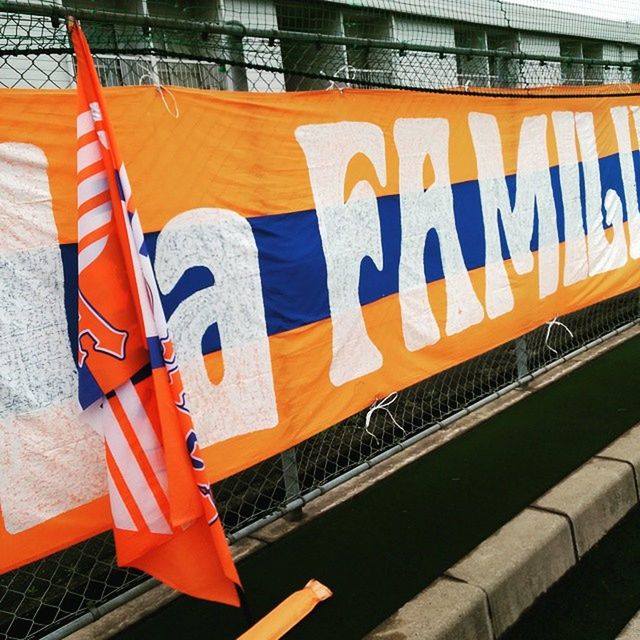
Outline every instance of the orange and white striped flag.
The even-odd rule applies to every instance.
[[[77,343],[80,404],[104,436],[110,501],[119,564],[139,568],[181,592],[204,599],[238,605],[239,578],[226,541],[199,451],[158,291],[128,179],[105,108],[100,82],[84,35],[78,23],[70,19],[70,31],[77,62],[78,114],[77,118],[78,234],[78,334]]]

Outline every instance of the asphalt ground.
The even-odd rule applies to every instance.
[[[359,640],[502,525],[621,434],[640,421],[640,398],[637,369],[640,362],[640,338],[633,338],[463,434],[277,542],[253,554],[239,564],[239,570],[254,616],[261,617],[289,594],[303,586],[313,576],[334,590],[334,597],[321,605],[286,637],[292,640]],[[246,627],[245,617],[237,610],[183,596],[120,634],[118,639],[200,637],[217,640],[235,639]],[[552,636],[560,639],[591,637],[572,634]],[[545,626],[544,635],[512,636],[551,638]],[[629,616],[640,606],[640,593]]]

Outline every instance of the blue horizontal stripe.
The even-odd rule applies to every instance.
[[[329,315],[326,263],[322,247],[315,209],[298,212],[249,218],[258,249],[268,335],[272,335],[326,319]],[[401,226],[399,195],[378,197],[384,266],[380,271],[368,257],[361,263],[360,304],[365,305],[398,292],[398,269],[400,256]],[[484,230],[478,180],[453,184],[455,222],[466,267],[471,270],[483,267],[485,260]],[[173,290],[161,298],[168,319],[181,302],[197,291],[214,285],[214,276],[206,267],[194,267],[186,271]],[[61,246],[66,282],[67,314],[75,325],[76,245]],[[426,282],[434,282],[444,277],[437,234],[432,230],[426,239],[424,255]],[[600,159],[601,180],[603,197],[607,190],[614,189],[625,202],[618,156],[613,155]],[[550,171],[557,214],[559,240],[564,242],[564,215],[558,168],[553,166]],[[202,345],[203,353],[211,353],[221,348],[217,326],[213,323],[203,336]],[[150,256],[154,263],[158,232],[145,234]],[[516,176],[510,175],[506,180],[512,206],[515,201]],[[537,213],[530,247],[533,252],[538,248]],[[500,227],[503,259],[510,258],[503,231]],[[635,175],[640,176],[640,153],[634,152]],[[75,346],[74,334],[76,330],[70,325],[71,344]],[[584,201],[584,178],[581,174],[582,201]]]

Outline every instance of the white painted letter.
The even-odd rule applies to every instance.
[[[452,191],[449,170],[449,122],[441,118],[425,119],[398,119],[393,130],[400,161],[399,175],[402,235],[399,274],[399,292],[405,344],[411,352],[439,341],[440,332],[428,299],[424,263],[425,238],[431,229],[436,231],[439,243],[447,298],[446,334],[452,335],[480,322],[485,313],[474,291],[464,262],[455,224]],[[430,157],[435,181],[425,191],[424,178],[424,163]]]
[[[382,367],[382,356],[367,334],[359,298],[359,285],[362,260],[368,256],[380,270],[383,262],[380,225],[376,196],[372,187],[367,181],[358,181],[346,202],[344,197],[345,179],[349,163],[356,154],[364,154],[371,162],[382,185],[386,182],[385,148],[382,130],[373,124],[361,122],[340,122],[332,124],[306,125],[297,128],[295,135],[306,156],[312,191],[315,202],[320,233],[327,266],[327,282],[333,331],[333,356],[330,372],[331,382],[337,386],[372,372]]]
[[[18,533],[106,494],[106,475],[102,440],[86,423],[80,412],[76,369],[69,341],[64,303],[65,281],[47,174],[47,158],[39,147],[29,144],[7,142],[0,145],[0,224],[3,234],[0,250],[0,358],[3,364],[0,373],[0,505],[6,529],[11,533]]]
[[[588,276],[588,263],[586,239],[583,222],[579,165],[575,126],[574,112],[553,112],[552,117],[558,154],[559,172],[564,214],[564,242],[565,256],[563,276],[563,282],[565,286],[571,285],[584,279]]]
[[[585,186],[588,258],[590,276],[600,274],[624,266],[628,258],[627,246],[624,228],[622,203],[618,194],[612,189],[608,190],[604,198],[605,222],[613,227],[613,240],[609,242],[604,232],[602,209],[602,187],[593,114],[589,112],[580,112],[575,117],[583,168]]]
[[[169,326],[196,430],[203,445],[276,425],[278,420],[256,242],[249,222],[237,213],[225,209],[201,208],[185,212],[172,219],[163,229],[158,238],[154,268],[161,291],[166,294],[174,288],[187,269],[197,266],[207,267],[215,279],[214,285],[198,291],[181,302],[169,319]],[[201,343],[204,333],[214,322],[218,325],[225,373],[219,384],[211,384],[204,362]]]
[[[640,215],[637,185],[633,156],[629,120],[629,111],[627,107],[613,107],[611,112],[616,134],[626,207],[630,242],[629,251],[632,258],[636,259],[640,258]],[[637,140],[640,145],[640,107],[631,107],[634,119]]]
[[[548,118],[543,115],[524,118],[521,128],[517,164],[515,205],[512,210],[506,182],[499,128],[495,116],[479,113],[469,113],[469,121],[478,167],[478,176],[485,229],[486,255],[485,273],[486,281],[486,306],[489,317],[494,318],[513,310],[513,296],[502,257],[498,220],[500,214],[514,270],[520,275],[531,272],[534,262],[530,248],[536,210],[538,219],[538,260],[539,294],[541,299],[555,292],[558,286],[559,254],[556,213],[550,176],[546,135]]]

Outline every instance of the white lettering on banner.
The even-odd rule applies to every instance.
[[[588,275],[588,263],[587,248],[583,218],[583,208],[581,196],[580,174],[575,125],[575,120],[573,112],[553,112],[552,117],[558,155],[559,173],[564,215],[564,254],[563,285],[568,286],[585,279]]]
[[[0,227],[4,231],[0,250],[0,355],[3,365],[0,369],[0,506],[5,527],[11,533],[18,533],[103,495],[107,491],[103,441],[81,418],[77,397],[77,376],[69,342],[64,304],[64,276],[47,175],[47,160],[41,148],[29,144],[3,143],[0,147]]]
[[[449,122],[443,118],[425,119],[397,119],[394,129],[394,137],[400,160],[399,177],[402,234],[399,273],[399,299],[401,307],[404,338],[407,349],[414,351],[439,341],[440,331],[428,299],[424,261],[424,252],[427,235],[433,229],[438,235],[447,299],[446,333],[451,336],[483,320],[484,310],[473,289],[463,258],[455,223],[453,199],[449,170]],[[434,176],[434,182],[425,191],[424,180],[424,165],[427,158],[431,160]]]
[[[559,252],[556,213],[550,174],[546,135],[547,131],[547,117],[543,115],[524,118],[521,127],[517,159],[515,204],[512,209],[506,182],[500,134],[495,116],[473,112],[468,115],[476,156],[485,231],[486,253],[485,273],[486,281],[486,307],[489,318],[495,318],[512,310],[514,305],[513,295],[502,256],[498,217],[502,222],[513,267],[520,276],[533,270],[534,260],[530,245],[533,233],[536,211],[538,222],[538,263],[539,297],[543,298],[555,292],[558,286]]]
[[[378,126],[363,122],[340,122],[335,124],[304,125],[296,129],[295,136],[306,156],[312,192],[314,197],[321,239],[327,267],[327,283],[333,332],[333,355],[330,371],[331,382],[337,386],[368,374],[382,367],[382,355],[368,336],[359,297],[359,286],[362,260],[367,257],[371,258],[378,269],[382,269],[383,261],[380,223],[376,195],[371,185],[365,181],[358,181],[345,203],[344,196],[345,180],[349,163],[356,154],[364,154],[372,164],[381,183],[386,184],[385,144],[383,132]]]
[[[633,155],[629,119],[629,109],[625,107],[615,107],[610,110],[616,134],[627,216],[627,222],[630,240],[629,251],[631,258],[636,259],[640,258],[640,213],[638,201],[638,194]],[[636,135],[636,140],[640,145],[640,108],[632,106],[631,111],[633,115]]]
[[[249,222],[237,213],[225,209],[201,208],[182,213],[171,219],[159,234],[154,267],[160,290],[165,294],[169,293],[188,269],[199,266],[205,267],[213,274],[214,284],[189,296],[178,305],[168,322],[196,430],[203,446],[235,436],[275,426],[278,420],[256,242]],[[221,382],[213,384],[208,375],[202,353],[202,339],[207,329],[217,322],[222,352],[224,372]]]
[[[589,112],[575,113],[575,119],[584,176],[588,258],[590,276],[607,272],[624,266],[628,258],[627,244],[625,234],[622,203],[618,194],[612,188],[607,191],[604,199],[605,223],[612,227],[613,238],[610,243],[607,238],[603,224],[603,208],[601,178],[593,114]]]

